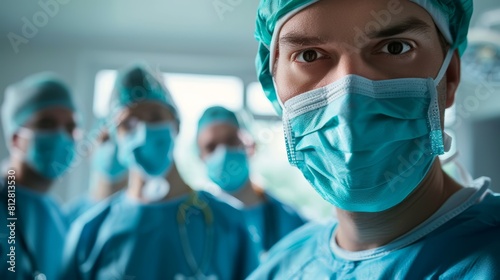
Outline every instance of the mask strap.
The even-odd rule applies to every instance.
[[[274,76],[272,77],[273,85],[274,89],[276,89],[276,97],[279,104],[282,110],[284,110],[285,109],[284,104],[281,100],[281,99],[278,94],[277,89],[276,80],[275,82]]]
[[[446,132],[442,133],[444,134],[444,151],[447,152],[451,149],[452,142],[453,138],[448,134]]]
[[[434,80],[436,86],[437,86],[444,76],[448,68],[454,53],[454,49],[452,48],[450,48],[447,53],[445,57],[442,65],[438,73],[436,78]]]
[[[444,154],[444,152],[450,148],[451,144],[451,137],[444,133],[441,128],[440,111],[438,98],[438,94],[436,88],[439,83],[443,78],[447,70],[454,53],[454,49],[450,48],[447,53],[440,69],[436,78],[432,82],[429,78],[429,88],[433,87],[433,90],[431,92],[431,101],[428,112],[428,118],[431,130],[430,135],[430,139],[433,155],[439,155]],[[444,135],[444,141],[443,138],[443,133]]]

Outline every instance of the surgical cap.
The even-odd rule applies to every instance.
[[[221,106],[214,106],[205,110],[198,122],[197,135],[204,129],[210,125],[216,123],[224,123],[228,124],[233,125],[238,128],[241,127],[237,117],[235,113]]]
[[[76,111],[76,107],[71,96],[70,89],[52,74],[48,73],[41,73],[30,76],[15,84],[8,86],[5,92],[4,100],[2,104],[1,111],[3,130],[7,145],[9,145],[12,135],[30,119],[35,113],[51,107],[64,107],[74,112]]]
[[[274,62],[274,53],[276,49],[276,42],[278,34],[283,24],[291,17],[312,4],[318,2],[318,0],[261,0],[258,9],[257,14],[255,36],[259,44],[256,60],[256,65],[257,75],[260,82],[267,97],[272,103],[278,114],[281,114],[281,109],[272,77],[272,69]],[[410,0],[427,10],[432,17],[436,25],[452,48],[458,49],[460,55],[464,52],[467,45],[467,34],[473,9],[473,0]]]
[[[175,120],[179,123],[179,118],[177,108],[168,89],[143,66],[134,66],[119,73],[113,92],[110,103],[111,107],[111,114],[126,107],[129,107],[136,103],[148,101],[157,102],[166,106],[174,116]]]

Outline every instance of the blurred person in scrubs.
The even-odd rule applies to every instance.
[[[257,251],[262,256],[278,241],[290,232],[303,225],[305,221],[293,208],[276,199],[250,178],[249,157],[254,152],[255,144],[248,134],[245,134],[235,113],[221,106],[215,106],[207,109],[202,115],[198,122],[197,135],[197,143],[200,156],[206,166],[209,178],[225,192],[235,198],[242,203],[242,210],[247,220],[247,226]]]
[[[128,177],[127,168],[118,161],[118,148],[116,143],[111,139],[107,130],[106,130],[104,122],[100,122],[100,124],[97,128],[101,133],[96,140],[97,145],[91,156],[90,193],[79,197],[68,203],[63,209],[66,215],[68,222],[71,223],[93,206],[117,192],[125,188],[128,182]]]
[[[67,224],[58,204],[48,193],[53,183],[69,169],[75,154],[75,143],[77,136],[77,122],[75,114],[75,107],[69,88],[51,74],[41,73],[27,78],[7,88],[1,110],[3,130],[10,155],[9,165],[0,182],[1,195],[0,208],[0,219],[10,226],[0,226],[0,279],[54,279],[60,270],[64,241],[67,231]]]
[[[326,224],[304,226],[281,241],[269,253],[268,260],[248,278],[255,279],[500,279],[500,196],[491,192],[489,178],[481,177],[468,184],[459,184],[444,172],[438,157],[450,148],[451,138],[443,132],[445,108],[452,106],[460,78],[460,55],[464,52],[472,9],[472,0],[401,0],[317,1],[311,0],[293,1],[261,0],[258,10],[255,35],[260,45],[256,62],[258,77],[265,92],[283,118],[286,147],[290,164],[298,167],[314,189],[337,209],[337,219]]]
[[[177,170],[173,156],[174,146],[180,123],[176,107],[168,90],[146,68],[138,66],[121,72],[115,86],[109,121],[115,124],[111,129],[111,138],[118,144],[118,160],[129,169],[128,188],[112,196],[109,200],[94,207],[75,221],[70,230],[65,251],[65,263],[61,279],[125,279],[129,278],[144,279],[244,279],[257,265],[257,257],[243,223],[240,212],[206,192],[192,190],[183,180]]]

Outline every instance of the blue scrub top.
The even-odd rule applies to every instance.
[[[107,202],[102,202],[76,220],[71,227],[65,249],[62,279],[196,279],[196,273],[214,279],[244,279],[257,265],[257,257],[253,249],[247,232],[244,227],[242,213],[206,192],[195,192],[196,196],[189,195],[164,202],[149,204],[143,204],[129,198],[123,191],[111,197]],[[209,211],[204,211],[199,208],[185,206],[195,196],[198,205],[208,206]],[[179,220],[184,220],[185,227],[180,226]]]
[[[20,186],[16,186],[15,191],[15,210],[14,217],[8,210],[7,191],[6,182],[2,180],[0,182],[1,195],[0,210],[0,219],[5,224],[0,227],[0,279],[4,280],[13,279],[33,279],[33,274],[37,271],[43,273],[49,279],[56,279],[61,267],[61,261],[64,242],[67,231],[67,224],[65,218],[56,202],[48,195],[29,190]],[[10,246],[15,246],[15,274],[7,269],[12,266],[8,263],[11,257],[6,255],[11,253]],[[7,226],[12,222],[16,225],[13,233]],[[15,245],[9,237],[12,234],[15,234]],[[6,220],[13,217],[18,220]]]
[[[471,188],[463,189],[451,198],[429,219],[407,234],[384,246],[371,250],[352,252],[340,249],[333,238],[337,225],[336,221],[325,225],[309,224],[294,232],[271,249],[268,258],[248,279],[383,279],[500,279],[500,195],[486,191],[490,181],[479,178],[471,194]],[[468,193],[467,197],[458,203],[451,203],[462,196]]]
[[[76,219],[87,211],[98,203],[99,202],[92,199],[92,198],[87,195],[88,196],[79,197],[65,205],[62,210],[69,224],[73,223]]]
[[[265,200],[264,202],[254,206],[243,209],[247,223],[247,227],[250,233],[256,251],[262,256],[276,243],[291,232],[303,225],[307,221],[299,215],[296,210],[280,201],[267,193],[265,193]]]

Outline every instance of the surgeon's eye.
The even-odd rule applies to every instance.
[[[315,61],[318,59],[323,57],[324,55],[315,50],[311,49],[309,49],[299,53],[295,59],[296,61],[304,63],[310,63]]]
[[[205,146],[205,149],[208,154],[211,154],[216,148],[216,144],[212,143],[209,143],[209,144]]]
[[[118,124],[118,129],[127,132],[133,130],[138,125],[139,121],[139,119],[135,117],[130,117],[125,119]]]
[[[401,41],[391,41],[383,46],[381,50],[382,52],[387,53],[393,55],[398,55],[403,54],[411,50],[412,50],[413,46],[408,43]]]

